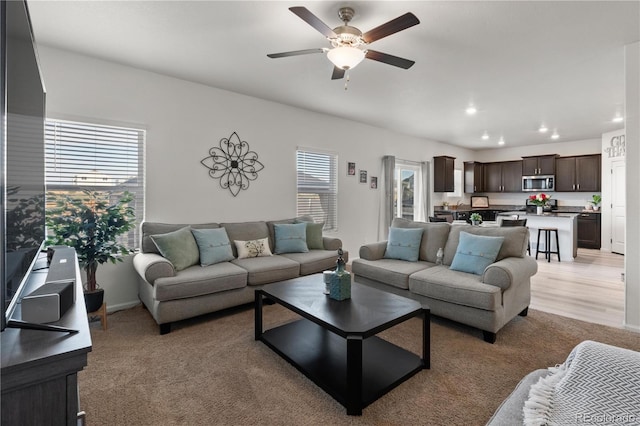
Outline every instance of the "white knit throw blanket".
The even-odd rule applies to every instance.
[[[564,364],[549,369],[550,375],[541,378],[530,389],[529,397],[524,406],[524,422],[525,426],[556,425],[560,426],[579,425],[640,425],[640,353],[592,341],[584,341],[573,349]]]

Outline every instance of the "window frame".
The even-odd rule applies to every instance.
[[[296,147],[296,212],[297,216],[312,216],[316,222],[324,222],[323,231],[334,232],[338,230],[338,155],[336,152],[306,147]],[[301,155],[308,155],[310,161],[315,157],[327,156],[329,165],[325,166],[315,164],[309,161],[309,167],[305,167],[301,170]],[[301,209],[301,194],[315,194],[318,198],[316,206]],[[329,211],[324,210],[319,199],[325,194],[328,195],[326,202]],[[324,177],[328,177],[329,181],[324,185],[318,185],[319,181],[322,181]],[[310,176],[305,180],[301,181],[301,176]],[[321,177],[310,175],[314,171]],[[307,183],[307,188],[300,188]],[[318,206],[323,211],[317,211]],[[315,189],[315,191],[310,191],[310,189]],[[322,220],[318,219],[322,216]],[[308,197],[307,200],[311,201]]]
[[[67,120],[49,117],[45,119],[45,179],[46,193],[59,192],[80,192],[86,190],[103,192],[114,201],[126,190],[134,195],[133,206],[135,213],[135,226],[126,234],[119,237],[121,243],[133,249],[140,249],[140,226],[144,218],[145,210],[145,155],[146,129],[132,125],[114,125],[78,120]],[[93,180],[93,184],[78,184],[78,179],[85,182]],[[95,167],[89,171],[88,165],[92,160]],[[114,183],[110,182],[109,171],[112,171]],[[122,179],[122,173],[129,173],[127,179]],[[73,155],[78,155],[78,160],[74,163]],[[99,173],[100,168],[108,172]],[[90,152],[94,148],[93,158]],[[47,208],[51,202],[47,199]],[[118,157],[121,161],[113,160]],[[134,169],[136,174],[131,174]]]

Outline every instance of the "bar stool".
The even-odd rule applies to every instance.
[[[544,227],[538,229],[537,241],[536,254],[536,260],[538,259],[539,247],[541,239],[540,238],[540,233],[544,232],[545,249],[542,251],[545,255],[545,259],[546,259],[550,262],[552,254],[556,254],[560,263],[560,258],[559,247],[558,228]],[[551,251],[551,232],[555,232],[556,247],[556,251]]]

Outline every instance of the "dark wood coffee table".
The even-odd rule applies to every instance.
[[[324,285],[322,275],[318,274],[275,283],[255,292],[255,339],[260,340],[285,359],[345,407],[348,415],[362,415],[362,409],[421,370],[430,368],[430,309],[413,300],[372,288],[353,282],[351,292],[351,299],[336,301],[323,294]],[[411,318],[423,315],[422,357],[374,335]],[[262,314],[263,301],[266,297],[298,314],[303,318],[263,332]]]

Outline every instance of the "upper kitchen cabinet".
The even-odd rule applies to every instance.
[[[521,192],[522,188],[522,160],[514,161],[488,163],[484,163],[483,172],[484,192]]]
[[[522,176],[548,175],[554,175],[556,170],[556,161],[557,155],[553,154],[553,155],[536,156],[528,157],[523,157],[522,166]]]
[[[434,192],[454,192],[454,172],[455,158],[447,156],[434,157]]]
[[[597,192],[601,191],[601,154],[570,157],[560,157],[556,159],[556,181],[555,190],[558,192]]]
[[[484,191],[483,180],[483,164],[478,162],[464,162],[464,193],[475,193]]]

